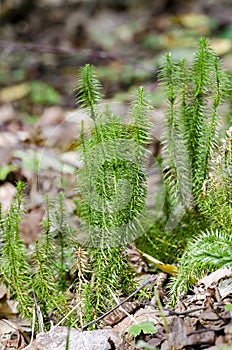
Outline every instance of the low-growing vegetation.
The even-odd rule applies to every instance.
[[[77,85],[77,105],[86,109],[93,122],[92,132],[87,137],[83,123],[78,149],[82,154],[83,167],[77,172],[75,212],[79,219],[79,225],[74,229],[70,227],[64,208],[65,198],[60,194],[56,204],[47,200],[46,217],[41,227],[41,235],[28,252],[20,237],[19,225],[24,215],[23,183],[18,183],[16,198],[7,214],[1,216],[1,227],[2,245],[0,259],[1,280],[9,289],[11,297],[18,301],[20,315],[33,319],[33,305],[39,305],[47,330],[52,316],[56,323],[64,318],[63,324],[82,327],[115,305],[114,296],[125,297],[136,289],[135,273],[129,265],[126,253],[127,244],[133,242],[140,249],[165,262],[177,264],[177,276],[171,278],[168,286],[172,304],[201,276],[220,267],[232,267],[232,242],[231,237],[232,215],[232,139],[230,103],[231,99],[231,76],[222,69],[219,60],[210,48],[206,39],[202,37],[192,65],[184,60],[175,60],[168,54],[160,70],[159,78],[166,95],[168,104],[165,119],[164,135],[161,141],[161,153],[157,155],[153,166],[161,169],[162,190],[154,198],[154,205],[160,209],[158,217],[152,217],[152,212],[146,207],[147,189],[147,147],[150,141],[150,127],[149,116],[151,108],[143,88],[139,88],[135,99],[131,105],[127,124],[107,107],[103,110],[98,106],[104,99],[93,65],[88,64],[80,70]],[[80,307],[65,318],[72,308],[72,298]]]

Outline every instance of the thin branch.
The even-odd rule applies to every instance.
[[[97,323],[104,318],[114,311],[122,305],[129,300],[142,289],[149,284],[153,282],[156,278],[156,276],[152,276],[150,279],[145,282],[137,289],[130,295],[121,302],[111,309],[105,313],[101,316],[85,325],[86,326],[82,327],[82,331],[87,330],[88,328],[96,323]]]
[[[192,316],[191,314],[198,311],[203,311],[207,309],[207,307],[198,307],[200,308],[196,308],[187,310],[181,312],[177,312],[173,310],[167,309],[169,308],[164,308],[164,311],[166,311],[170,314],[168,315],[166,316],[181,316],[188,315],[190,318],[190,316],[195,317],[199,317],[197,316]]]
[[[105,58],[112,58],[112,55],[104,51],[98,50],[93,50],[87,49],[77,50],[73,48],[70,48],[58,46],[53,46],[41,44],[31,43],[14,42],[10,42],[6,40],[0,40],[0,47],[1,47],[7,51],[7,53],[10,53],[14,51],[18,51],[22,50],[31,51],[42,53],[64,54],[71,55],[81,54],[84,55],[94,55],[94,57]]]
[[[146,67],[139,64],[136,64],[130,61],[127,57],[110,53],[103,50],[91,49],[84,49],[78,50],[74,48],[70,48],[59,46],[53,46],[41,44],[33,43],[12,42],[5,40],[0,40],[0,48],[3,48],[3,54],[10,54],[15,51],[29,51],[41,53],[51,53],[57,55],[63,55],[76,56],[78,55],[85,58],[90,58],[92,57],[100,59],[119,60],[126,64],[129,64],[135,68],[141,70],[149,72],[153,74],[155,73],[153,68]]]

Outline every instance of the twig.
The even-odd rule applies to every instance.
[[[112,58],[112,55],[104,51],[98,50],[92,50],[86,49],[78,50],[71,48],[53,46],[33,43],[10,42],[6,40],[0,40],[0,47],[4,48],[7,52],[8,53],[21,50],[32,51],[42,53],[64,54],[71,55],[83,54],[84,55],[89,55],[93,54],[95,56],[93,57],[108,58]]]
[[[206,310],[207,308],[205,305],[204,307],[200,307],[192,309],[186,310],[181,312],[177,312],[168,308],[163,307],[163,311],[164,311],[168,312],[168,316],[167,314],[166,317],[171,316],[182,316],[187,315],[191,317],[191,316],[194,317],[199,317],[197,316],[191,315],[191,313],[195,313],[194,312]],[[150,305],[152,307],[156,308],[157,306],[151,303],[147,304]]]
[[[33,310],[32,325],[31,337],[30,344],[31,344],[34,338],[35,331],[36,317],[36,307],[34,302],[33,306]]]
[[[122,305],[129,300],[142,289],[149,284],[153,282],[156,278],[156,276],[152,276],[150,279],[145,282],[137,289],[130,295],[121,302],[111,309],[101,316],[85,325],[86,326],[82,327],[82,331],[86,330],[91,326],[98,322],[107,316]]]
[[[135,63],[131,62],[131,60],[124,56],[120,55],[112,54],[103,50],[89,49],[85,49],[77,50],[73,48],[61,47],[39,44],[34,43],[30,43],[10,42],[6,40],[0,40],[0,48],[4,49],[3,53],[8,54],[13,53],[11,52],[23,50],[42,53],[50,53],[58,55],[67,55],[76,56],[78,55],[86,58],[87,57],[91,58],[92,57],[101,59],[118,60],[124,62],[125,64],[129,64],[135,68],[141,70],[154,74],[155,70],[152,68],[146,67],[142,65]]]
[[[5,322],[5,323],[13,329],[19,331],[20,333],[28,343],[29,345],[30,341],[30,337],[27,335],[19,324],[17,326],[12,322],[10,320],[2,319],[1,321]]]
[[[36,312],[38,321],[39,329],[40,333],[43,333],[44,331],[44,324],[43,317],[39,304],[37,303],[37,299],[35,294],[33,291],[34,303]]]
[[[199,311],[205,310],[208,308],[206,307],[201,307],[193,309],[182,311],[184,312],[176,312],[167,308],[163,308],[165,309],[163,310],[168,312],[170,316],[182,316],[186,315],[191,316],[191,312],[192,313]],[[194,315],[193,317],[195,317]]]
[[[58,327],[65,319],[67,319],[70,314],[78,308],[81,302],[79,301],[65,316],[52,328],[54,328]]]

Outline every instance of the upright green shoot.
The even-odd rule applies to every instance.
[[[25,246],[19,234],[19,225],[24,213],[23,204],[23,198],[22,191],[24,187],[23,182],[18,182],[17,187],[17,195],[8,212],[5,217],[2,217],[0,230],[2,235],[3,242],[3,246],[0,253],[0,271],[2,280],[9,289],[11,297],[18,301],[21,315],[28,317],[31,311],[32,303],[28,295],[31,291],[30,284],[30,269],[29,260]]]

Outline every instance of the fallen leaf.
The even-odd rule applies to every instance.
[[[229,39],[221,39],[217,38],[219,39],[212,39],[210,42],[211,47],[214,52],[218,55],[223,55],[229,52],[232,48],[232,41]]]
[[[183,319],[179,318],[180,317],[175,317],[170,328],[170,332],[168,334],[167,344],[171,344],[174,349],[179,350],[189,346],[209,345],[214,344],[215,340],[215,333],[214,331],[205,329],[197,331],[191,330],[187,327]]]
[[[165,272],[171,275],[176,276],[178,272],[178,270],[176,266],[170,264],[166,264],[160,261],[145,253],[136,248],[139,253],[145,258],[164,272]]]
[[[28,246],[36,240],[41,232],[41,223],[45,215],[43,207],[38,207],[40,208],[34,208],[30,211],[23,217],[23,221],[20,222],[19,227],[20,235],[25,245]]]
[[[132,318],[127,317],[115,326],[114,325],[113,330],[119,334],[121,336],[128,332],[129,328],[137,322],[139,323],[146,322],[153,322],[154,325],[161,324],[162,322],[161,318],[157,316],[157,312],[152,307],[148,306],[145,307],[140,309],[136,312],[135,313]]]
[[[202,278],[198,281],[198,285],[204,284],[205,289],[211,288],[216,286],[220,280],[230,277],[232,277],[232,269],[228,268],[221,268],[206,276]]]
[[[223,299],[229,295],[232,295],[232,278],[227,278],[219,282],[218,287],[219,292],[222,299]]]
[[[3,283],[0,287],[0,319],[5,319],[3,318],[11,319],[15,318],[16,313],[17,315],[16,305],[14,302],[8,299],[8,295],[6,287]]]
[[[127,302],[123,304],[123,308],[121,309],[119,308],[110,313],[110,314],[103,319],[103,324],[112,326],[115,325],[127,316],[125,312],[125,311],[130,314],[131,313],[132,313],[137,309],[140,304],[139,302]]]
[[[192,14],[187,14],[176,16],[172,16],[171,19],[174,24],[180,24],[188,28],[195,29],[202,28],[209,29],[210,26],[212,26],[212,19],[207,16],[203,14],[194,14],[190,13]]]
[[[29,83],[23,83],[19,84],[6,87],[0,90],[0,99],[1,101],[6,103],[18,100],[23,98],[27,96],[30,92],[31,88]]]

